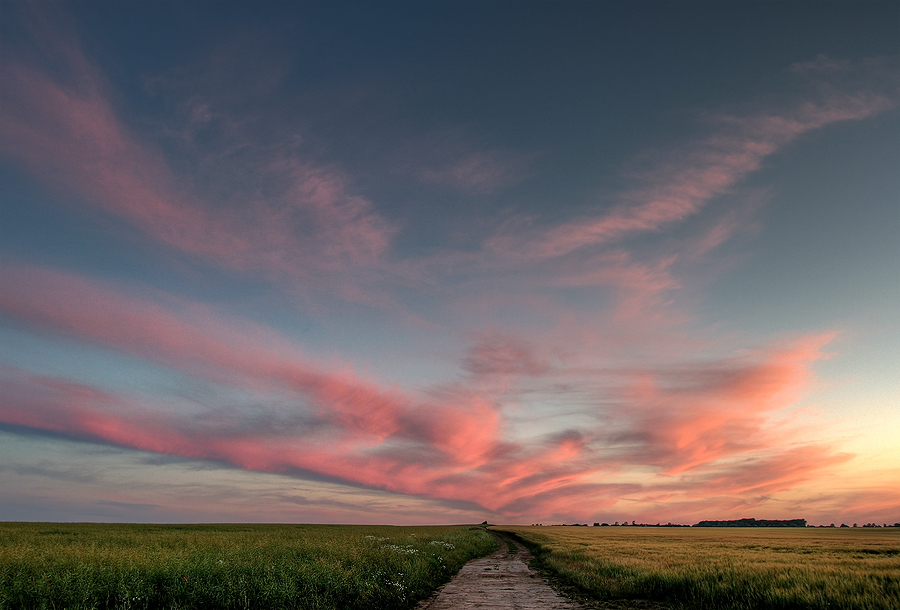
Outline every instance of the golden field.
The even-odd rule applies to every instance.
[[[600,599],[645,598],[668,602],[678,607],[701,609],[837,609],[896,610],[900,607],[900,528],[723,528],[611,527],[544,527],[498,526],[498,530],[514,534],[532,547],[539,564],[589,596]]]

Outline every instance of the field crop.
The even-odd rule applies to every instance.
[[[0,523],[0,610],[225,609],[305,609],[410,608],[448,579],[468,560],[496,549],[496,540],[479,526],[415,527],[299,525],[136,525],[102,524]]]
[[[658,528],[632,527],[503,527],[496,529],[514,534],[533,547],[538,564],[559,576],[562,581],[597,599],[643,598],[669,602],[678,607],[697,609],[749,610],[754,609],[830,609],[897,610],[900,606],[900,528]]]

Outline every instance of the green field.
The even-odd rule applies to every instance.
[[[819,529],[815,528],[660,528],[636,527],[533,527],[505,526],[494,528],[514,534],[534,548],[538,564],[589,596],[598,599],[643,598],[669,602],[678,607],[697,609],[836,609],[897,610],[900,606],[900,528]]]
[[[309,609],[408,608],[429,595],[468,560],[496,549],[496,540],[479,526],[417,527],[301,525],[159,525],[0,523],[0,609],[74,609]]]

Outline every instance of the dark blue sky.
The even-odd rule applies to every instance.
[[[0,10],[0,372],[2,448],[0,519],[118,520],[457,521],[492,515],[505,520],[684,520],[741,516],[859,521],[896,520],[897,434],[900,267],[898,27],[897,2],[216,2],[3,3]],[[167,485],[197,494],[195,504],[165,490]]]

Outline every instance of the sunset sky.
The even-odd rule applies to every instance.
[[[20,3],[3,0],[0,14],[0,520],[170,522],[503,523],[805,518],[814,523],[900,522],[900,2],[132,2]]]

